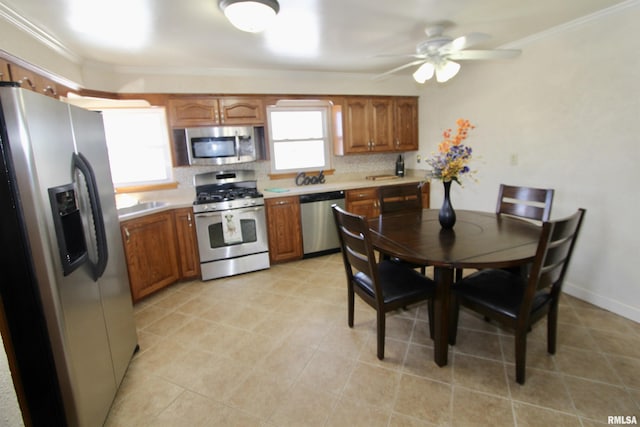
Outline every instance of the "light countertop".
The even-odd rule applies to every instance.
[[[349,190],[361,188],[410,183],[418,183],[424,180],[424,174],[409,173],[404,177],[387,178],[388,174],[380,173],[384,177],[380,179],[369,179],[365,176],[331,175],[325,177],[326,181],[324,184],[316,184],[296,186],[293,179],[281,180],[258,180],[257,184],[258,188],[263,194],[265,199],[342,190]],[[138,193],[142,195],[137,202],[141,204],[162,202],[150,208],[119,215],[119,220],[124,221],[137,218],[154,213],[180,208],[191,207],[195,198],[195,190],[192,188],[176,190]],[[124,199],[127,195],[117,195],[116,198]]]

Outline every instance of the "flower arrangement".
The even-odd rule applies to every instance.
[[[472,173],[468,165],[472,155],[472,149],[467,145],[463,144],[467,137],[469,131],[475,128],[467,119],[459,119],[456,121],[457,127],[457,133],[452,138],[452,130],[448,129],[443,132],[443,141],[439,144],[438,153],[434,153],[432,157],[426,160],[427,164],[433,169],[430,173],[428,177],[442,180],[443,182],[454,181],[461,185],[460,178],[463,175]]]

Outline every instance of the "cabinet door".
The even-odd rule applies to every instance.
[[[256,125],[263,125],[265,120],[264,106],[261,98],[245,97],[229,98],[225,97],[219,99],[220,109],[220,120],[221,124],[232,125],[241,125],[245,124]]]
[[[46,78],[31,70],[11,63],[9,65],[9,69],[11,77],[11,80],[20,83],[21,87],[52,97],[57,98],[58,96],[56,83]]]
[[[378,193],[377,188],[373,187],[369,188],[364,188],[345,191],[345,202],[347,211],[359,215],[363,215],[370,218],[379,215],[379,210]]]
[[[0,81],[6,82],[7,81],[11,81],[11,78],[9,72],[9,67],[8,62],[2,59],[0,59]]]
[[[200,267],[199,256],[196,237],[195,225],[192,208],[184,208],[174,210],[174,218],[176,230],[176,236],[180,275],[180,279],[188,279],[195,278],[200,276]]]
[[[302,234],[299,197],[283,197],[265,200],[268,229],[269,251],[271,263],[275,263],[294,260],[301,259],[303,255]]]
[[[422,191],[422,203],[423,209],[429,209],[430,207],[430,184],[427,180],[426,182],[424,182],[421,189]]]
[[[418,140],[418,100],[414,97],[408,97],[406,98],[397,98],[394,103],[394,148],[398,151],[407,151],[418,150],[419,141]]]
[[[344,150],[345,154],[354,153],[360,153],[369,152],[371,147],[370,124],[370,112],[368,99],[364,98],[348,98],[345,102],[345,111],[343,117],[344,145],[345,144]]]
[[[394,151],[393,140],[393,125],[394,121],[392,103],[392,99],[387,97],[377,97],[370,99],[369,104],[370,128],[371,150],[377,152],[383,152]]]
[[[168,102],[168,113],[170,125],[174,127],[207,126],[212,126],[220,123],[219,103],[217,98],[207,97],[191,97],[189,98],[182,98],[170,99]]]
[[[179,270],[176,253],[175,243],[176,239],[172,213],[167,211],[123,222],[121,228],[133,301],[137,302],[142,298],[177,281],[179,277]]]

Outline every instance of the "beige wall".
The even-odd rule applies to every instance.
[[[425,155],[435,148],[441,129],[453,126],[456,118],[465,116],[477,125],[469,140],[475,151],[478,183],[469,182],[452,193],[454,208],[494,210],[499,182],[556,188],[552,217],[567,215],[581,206],[588,210],[565,286],[567,292],[640,322],[640,290],[638,269],[635,262],[639,248],[640,170],[640,78],[640,39],[636,24],[640,19],[640,5],[636,1],[633,6],[523,46],[523,55],[517,61],[466,65],[458,76],[445,86],[425,86],[421,108],[423,145],[420,154]],[[434,185],[432,205],[437,206],[442,195]],[[517,156],[517,165],[510,164],[512,155]],[[414,165],[414,155],[405,164]]]

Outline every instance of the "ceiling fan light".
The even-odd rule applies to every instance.
[[[437,67],[435,71],[437,81],[440,83],[444,83],[454,77],[458,72],[460,68],[460,64],[452,61],[446,61]]]
[[[279,4],[277,0],[219,0],[219,6],[229,21],[237,28],[242,31],[255,33],[265,30],[272,22],[279,11]]]
[[[435,68],[433,64],[429,62],[425,62],[413,73],[413,77],[416,82],[422,84],[433,77],[435,70]]]

